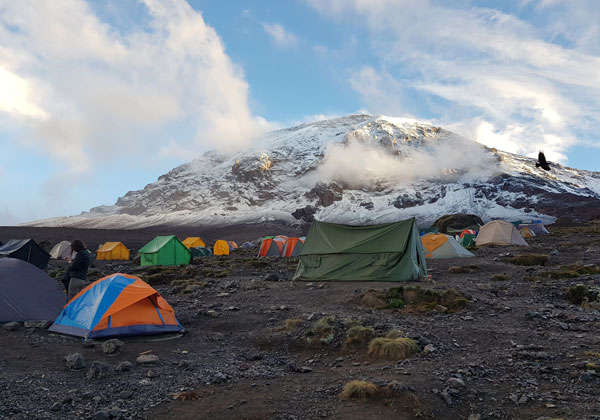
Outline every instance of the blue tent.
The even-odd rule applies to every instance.
[[[20,240],[16,239],[12,239],[0,247],[0,257],[8,257],[22,260],[30,263],[41,269],[45,269],[47,266],[51,255],[43,249],[32,239],[26,239]]]
[[[173,309],[157,291],[137,277],[124,274],[117,273],[98,280],[85,288],[71,300],[59,315],[49,330],[82,337],[97,338],[182,332],[183,328],[177,320]]]
[[[66,297],[59,284],[44,272],[33,265],[19,259],[11,258],[1,258],[0,263],[0,323],[12,321],[22,322],[30,320],[50,320],[54,319],[66,302]]]

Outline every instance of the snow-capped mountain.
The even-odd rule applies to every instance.
[[[268,133],[261,143],[230,156],[210,152],[161,176],[142,190],[128,192],[113,205],[96,207],[78,216],[49,219],[29,224],[40,226],[68,226],[106,228],[134,228],[168,224],[218,225],[276,220],[292,224],[315,219],[353,224],[376,223],[416,217],[420,225],[428,225],[442,215],[461,212],[479,215],[484,221],[495,218],[514,219],[540,218],[549,223],[561,216],[584,220],[600,216],[600,173],[574,169],[554,164],[549,172],[535,166],[536,160],[491,149],[441,128],[409,120],[381,116],[354,115],[310,123]]]

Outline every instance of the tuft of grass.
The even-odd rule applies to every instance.
[[[380,295],[376,290],[369,290],[362,294],[361,301],[361,305],[369,308],[378,309],[382,309],[387,307],[387,303]]]
[[[348,350],[361,348],[366,347],[371,340],[375,337],[375,333],[374,329],[370,327],[358,326],[353,326],[347,330],[344,346]]]
[[[398,298],[391,298],[389,299],[388,300],[388,307],[394,309],[400,309],[404,307],[404,302],[402,299]]]
[[[496,281],[505,281],[509,280],[509,277],[507,275],[501,274],[496,274],[492,276],[491,280]]]
[[[405,337],[406,335],[405,333],[399,330],[393,329],[395,330],[391,330],[386,334],[386,338],[388,338],[392,339]]]
[[[331,315],[327,316],[321,318],[313,324],[312,330],[314,334],[322,335],[331,333],[333,330],[333,326],[330,324],[335,320],[335,316]]]
[[[509,260],[513,264],[523,266],[535,266],[539,265],[544,266],[548,261],[550,255],[542,254],[537,254],[529,253],[525,254],[516,255]]]
[[[372,398],[377,396],[379,391],[377,386],[370,382],[356,380],[352,380],[344,385],[344,387],[342,391],[339,395],[340,398],[344,400],[353,399],[365,399]]]
[[[473,270],[468,266],[450,266],[447,271],[451,274],[464,274],[471,273]]]
[[[448,289],[441,294],[439,303],[443,306],[447,308],[449,313],[457,312],[464,309],[469,301],[461,295],[457,290],[453,289]]]
[[[574,304],[579,305],[583,302],[583,298],[587,296],[589,290],[586,286],[581,284],[577,284],[568,288],[565,293],[565,299]]]
[[[575,271],[560,269],[561,270],[551,271],[546,273],[549,279],[566,279],[575,278],[579,277],[579,274]]]
[[[409,338],[386,338],[380,337],[372,340],[369,344],[368,355],[373,358],[391,360],[402,360],[407,358],[414,354],[418,351],[418,346],[416,342]]]
[[[600,359],[600,352],[589,351],[585,351],[584,354],[586,356],[596,359]]]
[[[282,329],[285,330],[289,331],[298,328],[303,322],[303,320],[299,318],[294,318],[296,319],[286,319],[283,324]]]
[[[600,373],[600,366],[595,363],[589,362],[585,364],[586,371],[587,370],[592,370],[596,372],[596,373]]]

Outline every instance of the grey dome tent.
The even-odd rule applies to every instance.
[[[20,240],[16,239],[12,239],[0,247],[0,258],[5,257],[19,259],[30,263],[41,269],[45,269],[47,267],[50,257],[51,256],[32,239],[24,239]]]
[[[43,271],[28,263],[19,259],[11,258],[2,258],[0,262],[0,323],[13,321],[22,322],[30,320],[53,320],[60,312],[66,301],[66,297],[57,283]]]

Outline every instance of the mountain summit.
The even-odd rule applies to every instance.
[[[415,217],[420,225],[428,225],[442,215],[461,212],[477,214],[485,221],[495,218],[516,219],[540,218],[549,223],[561,215],[582,221],[600,216],[600,173],[569,168],[554,163],[550,172],[536,167],[536,160],[488,148],[444,129],[415,121],[382,116],[353,115],[300,125],[268,133],[260,143],[227,157],[210,151],[199,158],[175,168],[141,190],[128,192],[113,205],[96,207],[78,216],[57,218],[34,222],[29,225],[110,228],[136,228],[157,225],[212,225],[277,221],[293,224],[314,219],[354,224],[377,223]]]

